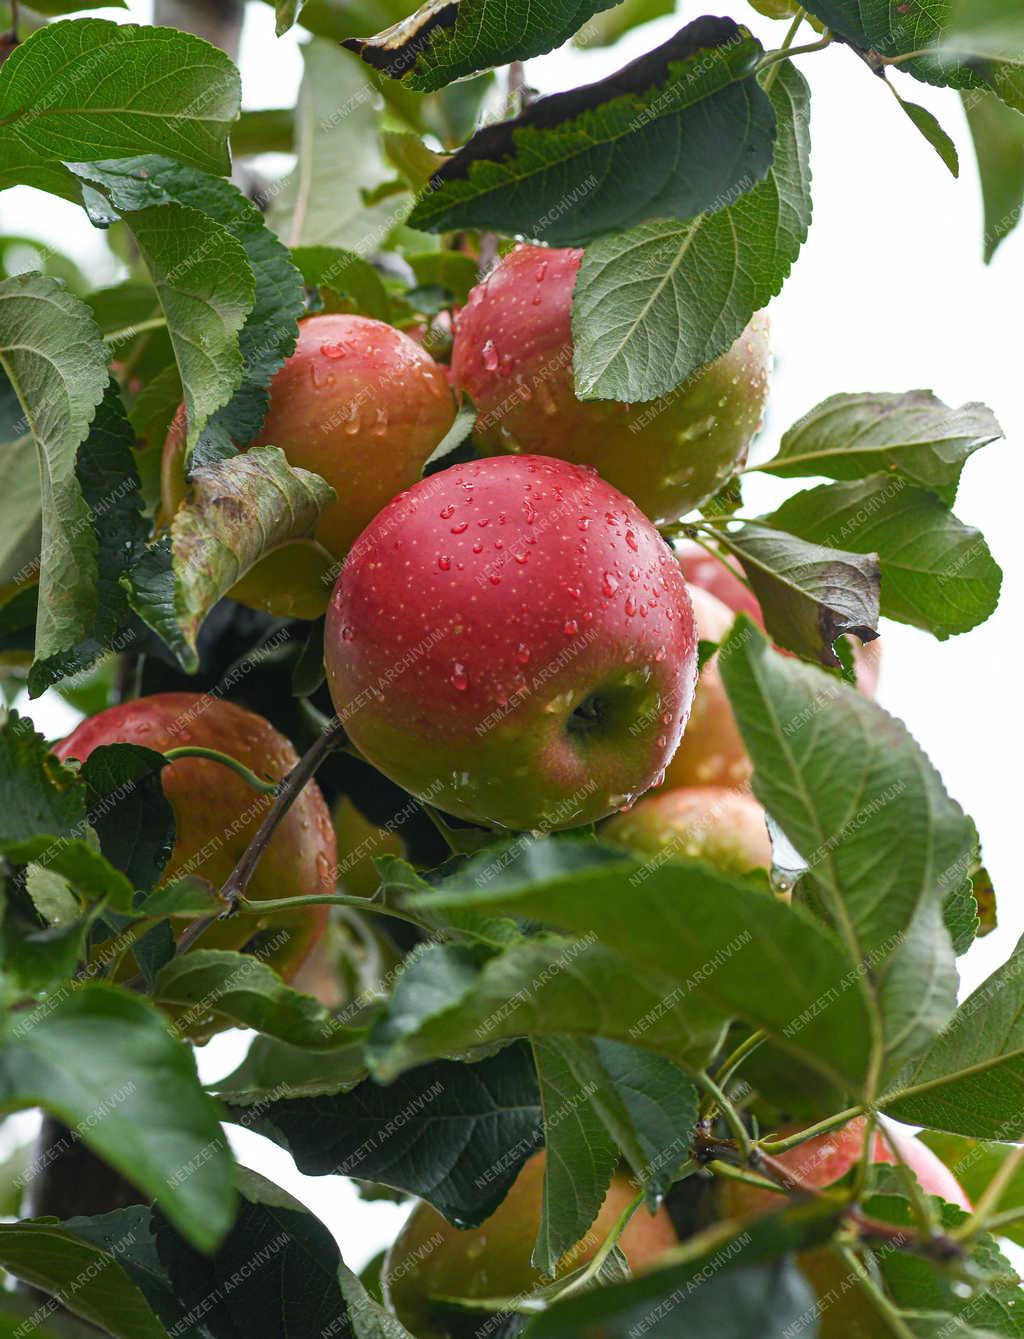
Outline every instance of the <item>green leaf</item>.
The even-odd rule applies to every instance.
[[[380,276],[370,263],[350,251],[334,247],[317,246],[296,248],[291,254],[306,286],[327,288],[350,299],[358,313],[384,321],[389,320],[391,304]]]
[[[83,919],[64,926],[40,927],[36,919],[20,915],[18,907],[7,904],[0,930],[0,993],[11,1001],[34,998],[53,990],[73,976],[82,956],[88,921]]]
[[[737,531],[722,531],[718,539],[740,558],[741,564],[762,609],[767,630],[780,646],[826,665],[839,667],[841,663],[833,647],[839,637],[852,633],[866,643],[878,634],[880,576],[876,554],[860,557],[853,553],[812,543],[789,533],[749,522]]]
[[[44,738],[35,732],[32,722],[12,711],[0,727],[0,851],[15,865],[34,862],[65,877],[72,886],[96,900],[104,899],[116,910],[130,911],[134,892],[131,883],[93,848],[87,806],[87,789],[73,770],[60,763],[50,752]]]
[[[857,961],[870,963],[873,981],[885,980],[887,958],[898,948],[922,907],[940,910],[947,892],[963,883],[974,863],[977,842],[973,825],[947,793],[937,772],[903,725],[850,686],[772,650],[764,636],[745,618],[739,620],[722,646],[718,660],[734,714],[755,769],[752,789],[805,861],[826,902],[829,915]]]
[[[564,1065],[603,1122],[617,1148],[633,1168],[638,1188],[645,1187],[647,1203],[652,1212],[671,1186],[681,1166],[687,1161],[698,1114],[698,1097],[695,1085],[674,1062],[629,1044],[597,1038],[587,1039],[555,1036],[546,1043],[557,1047]]]
[[[278,37],[283,36],[298,20],[303,4],[303,0],[275,0],[276,24],[276,33]]]
[[[20,437],[0,443],[0,494],[4,499],[4,525],[0,537],[0,598],[6,596],[8,588],[15,588],[39,578],[41,543],[41,497],[39,459],[36,444],[29,432]],[[7,380],[0,369],[0,382]]]
[[[919,1137],[953,1173],[971,1200],[976,1203],[1009,1157],[1014,1153],[1014,1145],[981,1140],[962,1135],[925,1130]],[[1018,1167],[1011,1177],[999,1200],[998,1211],[1024,1210],[1024,1168]],[[1019,1245],[1024,1245],[1024,1217],[1020,1222],[1007,1224],[999,1228],[999,1233]]]
[[[959,156],[955,143],[932,112],[919,104],[903,99],[893,87],[897,101],[908,117],[935,151],[954,178],[958,178],[960,169]]]
[[[647,223],[621,235],[600,239],[586,250],[574,292],[573,327],[576,391],[582,398],[645,401],[663,395],[729,348],[755,313],[779,292],[806,238],[811,216],[809,152],[809,90],[801,73],[785,62],[770,90],[778,127],[773,161],[767,179],[743,196],[690,223]]]
[[[103,19],[80,19],[43,26],[12,52],[0,71],[0,188],[21,182],[67,193],[71,180],[62,164],[69,161],[94,161],[157,152],[213,173],[228,172],[227,137],[240,106],[239,72],[226,55],[203,40],[173,29],[120,25]]]
[[[169,539],[153,544],[128,575],[129,601],[139,616],[167,642],[189,673],[198,665],[197,638],[209,609],[269,552],[292,540],[311,537],[323,508],[334,498],[334,490],[316,474],[289,466],[283,450],[269,446],[255,448],[211,466],[193,470],[190,496],[173,515]]]
[[[308,1175],[341,1174],[378,1182],[421,1196],[452,1222],[462,1226],[477,1226],[498,1207],[522,1166],[541,1141],[540,1106],[532,1058],[527,1047],[515,1045],[473,1065],[442,1061],[416,1069],[385,1088],[369,1079],[344,1095],[261,1101],[251,1108],[228,1102],[227,1118],[268,1136],[291,1152],[299,1170]]]
[[[239,158],[267,152],[291,153],[293,148],[294,110],[290,107],[243,110],[232,132],[231,145],[234,157]]]
[[[423,894],[409,902],[414,907],[447,909],[456,905],[529,918],[573,931],[629,961],[636,969],[657,973],[656,988],[670,987],[652,1021],[659,1024],[663,1013],[685,1015],[699,1006],[764,1027],[784,1048],[832,1076],[842,1087],[859,1091],[869,1068],[872,1045],[865,1004],[854,985],[857,973],[851,958],[831,933],[799,908],[789,908],[774,900],[758,885],[728,877],[702,862],[675,860],[656,865],[623,859],[550,878],[481,890]],[[610,1009],[624,988],[617,981],[614,994],[602,985],[600,1003],[621,1036],[622,1021]],[[634,1016],[635,1044],[664,1051],[646,1029],[651,1020]],[[799,977],[783,965],[800,961]]]
[[[107,349],[87,307],[68,293],[59,282],[36,274],[0,281],[0,364],[17,395],[37,449],[42,480],[42,536],[39,609],[35,654],[42,662],[65,651],[90,634],[96,597],[98,540],[93,528],[93,519],[76,473],[77,454],[108,385]]]
[[[156,1000],[190,1009],[198,1017],[205,1017],[211,1010],[227,1025],[250,1028],[293,1045],[321,1051],[348,1047],[359,1034],[334,1020],[329,1010],[317,1000],[288,987],[271,967],[253,955],[221,950],[207,950],[200,947],[172,959],[156,975],[154,993]]]
[[[974,90],[962,95],[978,166],[984,209],[984,260],[990,263],[1000,245],[1019,224],[1024,210],[1024,114],[1005,105],[995,94]]]
[[[581,940],[544,939],[518,944],[479,967],[473,955],[460,947],[435,945],[406,959],[389,1001],[371,1030],[368,1053],[373,1069],[385,1080],[425,1060],[520,1036],[571,1035],[632,1042],[695,1068],[707,1063],[721,1039],[726,1021],[722,1010],[679,990],[676,980],[651,969],[639,974],[630,958],[589,937]]]
[[[900,1309],[929,1312],[948,1311],[985,1332],[1019,1337],[1024,1335],[1024,1316],[1021,1312],[1022,1295],[1016,1273],[991,1236],[983,1233],[967,1243],[965,1269],[978,1281],[971,1296],[947,1274],[925,1258],[908,1251],[877,1250],[876,1259],[889,1295]],[[892,1168],[885,1168],[879,1179],[878,1192],[864,1199],[864,1213],[912,1232],[916,1221],[914,1210]],[[929,1195],[937,1220],[944,1231],[953,1234],[967,1222],[969,1215],[961,1208]]]
[[[258,435],[268,409],[270,381],[294,349],[303,302],[301,279],[286,249],[265,224],[261,212],[232,183],[152,154],[118,162],[74,166],[77,175],[101,188],[119,212],[132,212],[158,205],[177,204],[207,214],[242,245],[255,281],[255,301],[240,333],[239,344],[244,370],[242,381],[231,400],[216,412],[210,428],[222,446],[247,445]]]
[[[729,19],[700,18],[663,45],[601,82],[534,101],[517,119],[484,128],[434,173],[409,219],[410,226],[436,232],[467,228],[488,228],[540,238],[553,245],[579,244],[655,219],[689,220],[751,191],[769,172],[776,126],[774,108],[751,73],[763,48],[748,32]]]
[[[1018,71],[1024,67],[1024,17],[1014,0],[950,0],[948,27],[943,35],[945,49],[972,64],[979,60],[995,62],[1000,66]],[[983,73],[987,67],[980,65]]]
[[[771,525],[819,545],[835,544],[858,553],[877,554],[881,572],[881,614],[930,632],[941,639],[967,631],[988,619],[998,604],[1002,575],[979,531],[956,520],[935,494],[909,484],[903,476],[876,474],[859,481],[821,486],[793,496],[768,518]]]
[[[585,1236],[602,1206],[618,1161],[618,1147],[606,1130],[591,1101],[588,1091],[578,1083],[567,1053],[576,1043],[556,1037],[534,1039],[533,1051],[544,1119],[547,1154],[540,1224],[530,1263],[542,1274],[554,1278],[560,1259]]]
[[[126,1270],[118,1256],[134,1245],[134,1232],[127,1227],[109,1251],[78,1239],[61,1224],[43,1220],[26,1220],[21,1222],[0,1224],[0,1264],[12,1274],[55,1298],[75,1313],[119,1339],[167,1339],[167,1333],[150,1306],[144,1294]],[[25,1333],[40,1333],[30,1319],[22,1324]],[[14,1326],[8,1333],[18,1334]]]
[[[380,151],[374,89],[362,73],[358,60],[323,40],[316,39],[303,47],[304,73],[295,120],[295,149],[299,160],[293,173],[278,185],[269,212],[270,223],[290,247],[328,246],[347,249],[362,255],[378,250],[391,230],[405,218],[410,202],[409,195],[391,196],[369,207],[363,197],[388,179],[389,174]]]
[[[421,92],[432,91],[490,67],[543,54],[563,44],[595,13],[611,7],[616,0],[558,0],[524,6],[488,6],[487,0],[429,0],[413,14],[369,39],[346,37],[344,44],[375,68]]]
[[[1024,1136],[1024,1118],[1016,1092],[1024,1079],[1024,941],[1019,942],[1009,960],[962,1003],[946,1028],[923,1055],[896,1075],[892,1087],[878,1104],[898,1120],[988,1140],[1016,1140]]]
[[[217,1085],[217,1096],[235,1107],[231,1120],[244,1127],[248,1125],[248,1111],[258,1117],[265,1102],[289,1098],[329,1096],[352,1089],[368,1077],[362,1046],[362,1038],[350,1048],[331,1052],[317,1052],[295,1047],[266,1036],[257,1036],[241,1064]]]
[[[256,293],[253,273],[244,247],[226,228],[195,208],[171,204],[150,207],[131,214],[128,223],[151,275],[163,309],[181,378],[188,417],[188,443],[193,446],[212,415],[228,403],[247,373],[238,336],[255,308]]]
[[[902,393],[839,394],[825,400],[785,433],[777,455],[757,468],[784,477],[822,476],[839,480],[854,480],[883,471],[895,473],[936,494],[949,506],[954,500],[964,464],[973,452],[1003,436],[1002,431],[990,409],[980,404],[969,404],[953,410],[927,390]]]
[[[82,766],[80,774],[87,787],[90,822],[98,837],[102,854],[127,876],[135,889],[149,891],[157,884],[173,849],[175,837],[174,813],[164,795],[161,775],[166,762],[163,754],[140,746],[124,743],[96,747]]]
[[[40,1105],[79,1132],[86,1145],[148,1195],[154,1196],[167,1216],[201,1250],[211,1250],[222,1239],[233,1219],[232,1160],[211,1100],[200,1089],[190,1048],[172,1036],[162,1015],[135,995],[103,985],[89,984],[9,1020],[0,1060],[0,1106],[10,1110]]]
[[[144,550],[149,534],[134,452],[134,437],[116,384],[111,378],[85,441],[79,446],[75,459],[75,475],[96,546],[91,589],[78,591],[75,613],[82,629],[78,639],[55,654],[37,658],[29,674],[29,691],[35,697],[62,678],[88,670],[114,645],[129,646],[133,636],[126,631],[132,615],[119,579]],[[44,545],[53,546],[44,528]],[[81,577],[90,575],[87,566]]]

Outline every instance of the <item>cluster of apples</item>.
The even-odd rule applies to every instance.
[[[770,365],[767,322],[760,314],[726,353],[653,405],[579,401],[573,387],[572,296],[582,252],[519,245],[474,290],[456,320],[450,369],[438,364],[412,336],[376,320],[338,313],[304,319],[295,352],[275,378],[260,443],[279,446],[293,465],[319,472],[336,490],[313,538],[273,552],[231,593],[242,602],[280,616],[326,615],[326,667],[333,706],[365,759],[411,794],[459,818],[513,830],[555,831],[601,821],[603,838],[643,854],[700,856],[734,873],[771,865],[764,813],[746,789],[751,769],[713,656],[697,674],[699,640],[719,642],[741,609],[763,625],[760,607],[736,569],[693,543],[672,549],[657,531],[705,503],[742,464],[762,418]],[[469,1297],[518,1294],[537,1282],[528,1260],[540,1213],[543,1155],[537,1155],[493,1218],[478,1230],[458,1233],[421,1204],[392,1250],[384,1280],[397,1313],[418,1335],[441,1335],[424,1300],[432,1293]],[[185,745],[230,754],[260,775],[280,780],[297,762],[293,747],[264,719],[220,697],[172,692],[115,707],[84,722],[57,750],[62,758],[85,759],[97,745],[128,741],[162,751]],[[162,782],[178,831],[166,878],[194,872],[219,887],[245,848],[268,800],[214,760],[188,756],[166,766]],[[373,847],[359,813],[346,800],[332,823],[320,791],[311,781],[271,841],[247,890],[252,900],[333,891],[339,867],[337,841]],[[203,945],[258,951],[290,980],[324,930],[323,912],[305,908],[293,915],[227,920],[205,935]],[[835,1158],[816,1139],[794,1151],[805,1183],[829,1185],[860,1156],[860,1134],[853,1125],[836,1137]],[[476,409],[475,445],[486,457],[422,475],[466,396]],[[171,427],[163,457],[163,524],[188,500],[183,411]],[[623,1241],[632,1265],[641,1269],[676,1240],[663,1209],[654,1219],[640,1213]],[[620,1173],[591,1235],[595,1247],[636,1191]],[[916,1168],[926,1188],[954,1198],[944,1169],[915,1143]],[[366,863],[341,852],[348,886],[367,892]],[[860,686],[871,692],[877,671],[873,657],[859,652]],[[742,1215],[766,1211],[755,1192],[725,1210]],[[419,1250],[440,1231],[444,1250]]]

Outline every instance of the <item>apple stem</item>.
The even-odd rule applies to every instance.
[[[178,955],[187,951],[213,923],[228,918],[238,911],[240,901],[262,855],[279,825],[301,792],[328,755],[347,740],[344,729],[337,717],[333,719],[292,770],[276,787],[276,796],[260,826],[220,891],[225,907],[221,912],[193,922],[180,937],[176,951]],[[289,906],[297,906],[303,899],[287,899]]]
[[[217,750],[195,746],[183,746],[164,751],[164,756],[170,763],[182,758],[201,758],[220,763],[240,776],[247,784],[260,793],[267,794],[276,793],[281,782],[272,780],[264,780],[238,760]]]
[[[777,1155],[797,1146],[821,1134],[826,1133],[848,1123],[858,1116],[864,1114],[864,1107],[854,1106],[783,1139],[763,1141],[758,1144],[760,1152],[770,1155]]]
[[[737,1148],[742,1155],[744,1161],[750,1162],[755,1156],[755,1148],[741,1116],[733,1106],[721,1087],[704,1071],[700,1071],[695,1074],[696,1082],[705,1089],[732,1132]]]

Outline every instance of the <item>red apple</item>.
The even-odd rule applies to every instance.
[[[819,1339],[874,1339],[878,1332],[878,1315],[872,1303],[854,1283],[842,1261],[826,1247],[798,1254],[799,1265],[819,1300]],[[776,1157],[797,1183],[821,1189],[834,1184],[861,1161],[864,1139],[864,1119],[858,1118],[830,1133],[820,1135]],[[910,1167],[924,1191],[970,1212],[973,1206],[952,1173],[926,1145],[904,1131],[888,1127],[903,1159]],[[777,1210],[785,1203],[782,1196],[736,1181],[719,1182],[720,1203],[727,1216],[744,1219]],[[898,1161],[885,1136],[877,1130],[871,1143],[871,1160],[878,1164],[894,1164]],[[796,1133],[796,1127],[781,1131],[785,1134]]]
[[[696,637],[687,588],[672,553],[634,504],[586,468],[546,457],[477,460],[433,475],[394,500],[368,527],[344,564],[329,607],[326,636],[328,682],[336,709],[356,745],[375,766],[411,793],[453,814],[514,829],[562,829],[594,821],[631,802],[657,779],[675,748],[690,710],[695,677]]]
[[[413,1211],[387,1255],[381,1272],[386,1301],[405,1327],[419,1339],[449,1339],[450,1331],[428,1300],[437,1296],[471,1299],[523,1296],[544,1282],[529,1261],[539,1227],[546,1153],[535,1154],[524,1166],[504,1201],[490,1218],[478,1228],[466,1230],[454,1228],[430,1206],[422,1202]],[[638,1271],[678,1243],[670,1218],[663,1207],[653,1216],[641,1206],[634,1214],[619,1242],[633,1271]],[[626,1174],[617,1173],[595,1221],[579,1244],[560,1262],[557,1278],[589,1262],[638,1192]]]
[[[330,558],[340,559],[376,513],[399,492],[420,478],[425,463],[453,423],[455,407],[445,370],[410,336],[380,321],[354,315],[324,314],[301,321],[296,349],[272,381],[269,412],[256,444],[282,447],[291,465],[320,473],[334,488],[338,498],[322,513],[315,539]],[[260,564],[233,593],[247,603],[286,616],[313,617],[324,611],[335,571],[324,582],[323,573],[331,567],[312,545],[285,545],[285,561]],[[162,478],[164,516],[169,519],[187,492],[183,463],[186,440],[186,418],[180,410],[165,443]]]
[[[632,405],[611,401],[581,402],[573,392],[572,293],[583,252],[519,245],[472,292],[457,320],[452,360],[452,385],[469,394],[478,412],[475,441],[490,451],[542,453],[596,467],[602,477],[631,497],[648,517],[660,525],[677,520],[716,492],[743,461],[762,419],[770,365],[767,318],[759,314],[727,352],[659,400]]]
[[[603,838],[647,856],[656,857],[680,856],[702,858],[728,872],[744,873],[758,867],[771,868],[772,851],[763,809],[750,795],[723,787],[709,786],[664,790],[645,796],[631,811],[611,817],[602,829]]]
[[[720,673],[717,652],[701,668],[689,721],[683,738],[666,769],[663,786],[667,790],[679,787],[707,786],[745,788],[752,773],[752,766],[733,714]],[[732,625],[735,613],[720,600],[698,585],[691,584],[689,588],[699,640],[720,643]]]
[[[55,750],[58,758],[86,760],[97,746],[119,743],[135,744],[160,752],[187,746],[213,749],[232,756],[266,779],[282,779],[299,761],[292,745],[263,718],[224,699],[197,693],[163,693],[112,707],[82,722]],[[257,792],[233,771],[212,759],[182,758],[167,765],[162,772],[163,790],[174,814],[176,841],[164,874],[164,882],[190,874],[206,880],[216,889],[224,883],[248,845],[273,798]],[[311,780],[302,791],[270,841],[247,888],[246,897],[255,900],[333,892],[337,858],[330,816],[318,787]],[[255,951],[287,978],[293,975],[324,928],[327,908],[309,907],[265,917],[241,915],[211,925],[198,942],[201,947]]]

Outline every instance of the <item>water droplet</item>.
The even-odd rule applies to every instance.
[[[634,551],[638,551],[639,548],[635,533],[631,530],[627,530],[625,536],[626,544]]]
[[[543,282],[547,274],[549,262],[545,259],[539,265],[535,275],[536,281],[539,284]]]
[[[636,604],[631,596],[627,598],[625,605],[625,612],[627,616],[631,617],[635,615],[636,611]]]
[[[524,565],[526,564],[529,558],[529,553],[524,551],[515,554],[514,558],[517,564]]]
[[[458,691],[465,691],[468,687],[468,677],[464,666],[459,662],[454,662],[450,681],[453,687]]]
[[[612,573],[605,571],[603,578],[603,592],[606,597],[611,597],[617,591],[619,584],[618,580]]]
[[[360,407],[358,402],[353,402],[347,418],[343,426],[343,430],[346,435],[354,436],[359,432],[361,424],[360,419]]]
[[[389,425],[389,415],[386,407],[381,407],[376,410],[376,420],[371,431],[373,436],[380,437],[384,436]]]
[[[353,629],[348,625],[343,625],[341,633],[342,639],[344,641],[352,641],[354,637]]]
[[[654,658],[656,663],[664,661],[666,654],[664,647],[659,647],[655,654]]]
[[[320,351],[324,357],[334,360],[340,359],[346,357],[346,351],[340,344],[334,343],[323,343],[320,347]]]
[[[489,577],[489,581],[492,586],[496,586],[500,585],[501,581],[500,575],[496,574],[491,574]]]
[[[574,619],[568,619],[563,626],[563,630],[566,635],[575,635],[578,631],[578,622]]]
[[[566,587],[566,593],[573,599],[579,599],[581,594],[580,588],[576,587]]]
[[[482,351],[482,358],[485,369],[492,372],[497,370],[499,362],[498,355],[493,340],[488,339],[483,346]]]
[[[519,664],[525,665],[529,662],[531,653],[528,647],[523,643],[519,643],[515,653],[515,657]]]
[[[451,527],[451,533],[454,535],[458,535],[464,533],[468,528],[468,521],[463,521],[456,524]]]
[[[481,541],[475,540],[472,546],[472,550],[475,555],[481,553],[483,549],[483,545]]]
[[[629,569],[629,576],[631,580],[635,582],[639,580],[640,572],[638,568],[634,566]]]
[[[667,747],[668,741],[666,735],[659,735],[656,740],[657,745],[659,748],[663,748]]]
[[[447,555],[440,555],[437,560],[439,569],[446,572],[450,570],[451,566],[451,558]]]
[[[489,523],[489,517],[484,517],[479,519],[477,523],[480,528],[486,527]]]
[[[590,519],[581,515],[577,522],[578,530],[585,531],[590,527]]]

